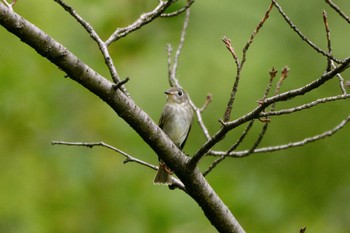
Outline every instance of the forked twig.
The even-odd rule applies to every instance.
[[[230,52],[235,62],[237,71],[236,72],[235,81],[233,85],[228,103],[226,109],[224,113],[223,120],[222,122],[226,122],[230,120],[233,106],[236,96],[243,66],[246,60],[247,52],[250,46],[253,42],[255,37],[266,21],[268,19],[273,6],[272,2],[269,6],[268,10],[266,11],[264,16],[256,27],[252,34],[250,36],[244,48],[243,49],[242,61],[240,62],[236,53],[234,49],[231,44],[231,40],[225,37],[222,40],[225,44],[226,47]]]
[[[168,0],[166,1],[159,1],[159,3],[153,10],[146,13],[144,13],[135,21],[131,24],[125,27],[119,28],[117,28],[113,34],[104,42],[108,46],[112,43],[126,36],[132,32],[133,32],[147,24],[151,22],[155,19],[159,17],[165,10],[175,2],[177,1],[173,0]]]
[[[231,148],[213,162],[203,173],[203,177],[207,175],[220,163],[232,152],[238,148],[238,147],[243,141],[252,127],[254,123],[254,120],[251,120],[245,129],[241,134],[237,141],[231,146]]]
[[[76,10],[75,10],[70,6],[61,0],[54,0],[76,19],[78,23],[80,23],[83,27],[89,34],[94,41],[98,44],[100,51],[101,51],[104,58],[106,64],[110,72],[112,79],[113,80],[115,84],[117,84],[121,82],[121,80],[117,71],[115,67],[112,59],[109,53],[107,46],[99,36],[92,26],[78,14]],[[125,93],[127,94],[126,88],[122,87],[121,90]]]

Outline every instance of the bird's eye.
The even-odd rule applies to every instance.
[[[177,94],[179,95],[177,96],[182,96],[183,94],[183,93],[180,89]]]

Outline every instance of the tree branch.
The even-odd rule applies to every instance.
[[[276,111],[261,112],[259,115],[261,117],[277,116],[280,115],[295,113],[295,112],[311,108],[317,106],[318,104],[325,103],[333,101],[335,101],[343,99],[348,99],[350,98],[350,94],[346,94],[344,95],[340,95],[322,98],[316,100],[309,103],[305,104],[295,107],[287,109],[284,109]]]
[[[161,17],[167,18],[165,17],[172,17],[177,16],[181,14],[191,7],[191,6],[194,2],[194,0],[188,0],[186,6],[185,6],[182,8],[174,12],[170,13],[163,13],[162,12]]]
[[[282,16],[289,25],[297,34],[300,38],[304,41],[312,48],[316,51],[324,56],[325,56],[330,59],[333,60],[338,63],[341,63],[344,62],[338,59],[337,59],[330,54],[326,52],[320,48],[316,45],[303,34],[295,25],[291,20],[285,13],[282,8],[276,1],[277,0],[272,0],[272,1]]]
[[[113,88],[114,84],[109,81],[85,64],[67,49],[38,28],[0,3],[0,24],[23,41],[49,60],[66,73],[68,77],[77,82],[98,96],[105,102],[123,119],[127,122],[158,155],[180,179],[184,185],[188,194],[195,200],[202,209],[207,218],[219,232],[236,233],[243,233],[243,229],[227,207],[218,196],[202,175],[198,169],[188,170],[187,164],[188,158],[165,134],[149,116],[139,107],[135,103],[131,98],[118,89]],[[117,33],[115,39],[122,35]]]
[[[204,155],[215,145],[231,130],[251,120],[259,117],[261,112],[269,106],[277,102],[289,100],[297,96],[303,95],[317,88],[338,74],[342,72],[347,69],[350,63],[350,57],[345,59],[343,63],[329,72],[325,73],[318,79],[300,88],[285,92],[266,99],[257,107],[255,109],[241,117],[236,120],[229,122],[223,122],[223,127],[204,144],[194,155],[189,162],[188,166],[193,169]]]
[[[339,7],[330,0],[326,0],[326,4],[327,2],[330,6],[332,8],[344,19],[349,23],[350,23],[350,17],[345,14]]]
[[[157,6],[151,11],[146,13],[144,13],[133,23],[126,27],[121,28],[117,28],[113,34],[106,40],[105,44],[108,46],[112,43],[120,39],[121,38],[126,36],[132,32],[151,22],[155,19],[159,17],[167,8],[173,4],[177,0],[167,0],[165,1],[161,0]]]
[[[134,162],[136,163],[152,169],[154,170],[158,170],[159,168],[158,167],[141,160],[136,158],[121,150],[103,142],[72,142],[56,141],[52,141],[51,144],[54,145],[78,146],[80,146],[92,148],[96,146],[99,146],[107,148],[122,155],[126,158],[123,163],[125,164],[130,162]],[[173,177],[172,178],[172,182],[173,182],[172,186],[180,189],[184,191],[185,191],[185,188],[181,181]]]
[[[268,19],[273,6],[272,2],[269,6],[268,10],[266,11],[264,16],[254,30],[243,49],[242,61],[240,62],[236,53],[231,44],[231,40],[225,37],[221,40],[225,43],[226,47],[230,52],[235,62],[237,71],[236,72],[235,82],[234,82],[230,96],[223,118],[223,122],[226,122],[230,120],[232,110],[236,95],[237,92],[242,70],[246,60],[247,53],[251,44],[253,43],[255,37],[266,21]]]
[[[317,141],[333,135],[343,128],[344,128],[345,125],[349,123],[350,119],[350,115],[349,115],[342,121],[336,126],[332,129],[318,135],[311,137],[306,138],[300,141],[294,142],[289,143],[277,146],[272,146],[268,147],[258,148],[253,151],[254,154],[259,153],[273,152],[283,150],[289,149],[291,148],[303,146],[309,143]],[[253,153],[249,150],[244,150],[242,151],[238,151],[232,152],[228,155],[225,156],[232,157],[244,157]],[[220,151],[216,151],[212,150],[208,152],[208,155],[215,156],[222,156],[226,154],[226,152]]]

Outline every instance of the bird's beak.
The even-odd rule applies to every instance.
[[[168,91],[163,92],[167,95],[171,95],[172,93]]]

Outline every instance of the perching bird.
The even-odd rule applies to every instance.
[[[173,87],[164,92],[167,96],[167,102],[164,107],[159,121],[159,127],[163,130],[179,149],[182,149],[185,143],[192,125],[193,119],[193,110],[189,102],[187,94],[180,88],[176,87]],[[157,173],[154,179],[154,184],[172,184],[171,174],[171,170],[160,159],[159,164],[159,168]]]

